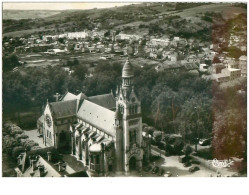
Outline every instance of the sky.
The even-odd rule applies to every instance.
[[[81,3],[77,2],[73,3],[49,3],[45,2],[41,3],[26,3],[28,2],[22,3],[16,3],[12,2],[10,3],[3,3],[3,10],[9,9],[16,10],[58,10],[75,9],[79,9],[83,10],[85,9],[102,8],[106,8],[118,6],[122,6],[132,4],[130,3],[95,3]]]

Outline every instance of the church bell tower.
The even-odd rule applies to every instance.
[[[121,88],[117,90],[116,99],[116,108],[118,112],[122,115],[122,119],[120,125],[122,128],[122,136],[123,160],[122,164],[123,168],[122,168],[126,173],[133,170],[137,170],[138,171],[142,169],[142,164],[143,152],[141,144],[142,144],[142,126],[141,107],[141,103],[137,97],[134,88],[134,75],[133,68],[131,64],[129,59],[127,59],[123,67],[122,72],[122,84]]]

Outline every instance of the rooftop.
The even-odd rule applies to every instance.
[[[115,135],[114,125],[115,123],[115,112],[96,104],[91,102],[87,100],[84,100],[77,114],[78,117],[87,122],[98,128],[111,135]]]
[[[88,97],[87,100],[105,108],[110,109],[115,109],[116,107],[116,103],[115,99],[111,93],[107,94],[106,94],[94,96]]]
[[[72,116],[76,114],[77,106],[77,101],[75,98],[74,100],[62,101],[55,102],[49,103],[51,111],[53,115],[53,117],[58,118],[67,117]]]

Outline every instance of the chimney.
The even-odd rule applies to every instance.
[[[39,172],[40,177],[43,177],[44,173],[44,167],[45,166],[42,165],[38,166]]]
[[[36,170],[35,169],[35,160],[31,160],[32,171]]]
[[[50,163],[51,159],[51,155],[52,156],[50,151],[48,151],[47,154],[47,159]]]
[[[30,155],[29,157],[29,162],[30,168],[32,165],[32,159]]]
[[[64,163],[60,162],[58,163],[59,167],[59,172],[63,171],[62,168],[62,164]]]
[[[21,155],[19,155],[17,159],[19,161],[17,162],[19,166],[21,163]]]

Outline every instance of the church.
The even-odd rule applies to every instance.
[[[92,176],[107,175],[111,172],[115,173],[126,174],[132,171],[141,171],[144,163],[148,163],[150,158],[150,137],[146,134],[142,132],[142,124],[141,103],[136,95],[133,83],[134,75],[132,66],[128,58],[122,69],[122,86],[119,86],[115,94],[112,93],[88,97],[82,93],[75,95],[68,92],[55,102],[47,102],[43,114],[38,120],[38,125],[43,135],[43,141],[46,146],[53,146],[59,151],[69,152],[83,162],[89,172]]]

